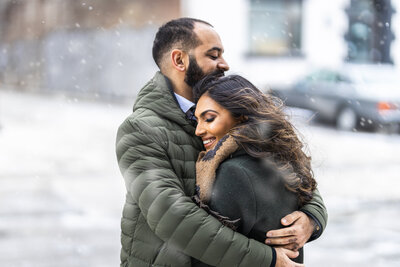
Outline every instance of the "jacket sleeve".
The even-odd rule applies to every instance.
[[[168,140],[162,129],[151,127],[142,122],[139,128],[138,123],[127,120],[120,126],[117,136],[117,156],[120,169],[123,175],[128,192],[139,206],[142,213],[152,231],[161,239],[170,243],[186,254],[210,265],[217,266],[269,266],[273,258],[273,250],[268,246],[239,234],[224,226],[216,219],[208,214],[192,202],[191,198],[185,195],[181,179],[174,173],[165,149]]]
[[[309,241],[311,241],[317,239],[322,233],[326,227],[328,216],[327,211],[322,198],[317,188],[313,193],[313,197],[311,201],[309,202],[300,209],[302,211],[312,218],[316,223],[318,227],[311,237]]]

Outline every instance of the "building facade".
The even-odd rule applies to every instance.
[[[73,94],[109,97],[117,97],[134,96],[140,86],[144,84],[157,68],[150,53],[155,32],[162,23],[171,19],[181,16],[180,0],[117,0],[113,1],[103,0],[87,0],[83,1],[67,0],[8,0],[0,2],[0,87],[9,87],[27,91],[73,92]]]
[[[243,74],[259,86],[290,83],[312,69],[320,67],[339,68],[347,67],[352,68],[366,67],[377,68],[381,66],[399,71],[400,55],[400,17],[397,11],[400,11],[400,0],[339,0],[331,1],[309,0],[225,0],[215,1],[207,0],[201,1],[189,0],[182,2],[185,15],[202,18],[212,23],[220,34],[225,47],[225,56],[230,65],[233,72]]]
[[[71,0],[9,0],[0,2],[0,88],[9,86],[23,90],[69,92],[99,96],[118,97],[134,96],[140,88],[153,74],[157,69],[151,56],[151,48],[156,30],[163,23],[173,18],[184,16],[202,19],[212,23],[220,35],[225,48],[225,57],[231,68],[231,72],[244,75],[260,87],[289,84],[312,69],[322,66],[336,68],[365,66],[375,68],[383,66],[399,71],[400,55],[400,0],[339,0],[331,1],[309,0],[119,0],[112,1],[100,0],[75,1]]]

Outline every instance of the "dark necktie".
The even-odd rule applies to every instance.
[[[197,124],[197,120],[194,115],[196,106],[194,104],[186,113],[187,118],[192,122],[193,126],[195,126],[196,128]]]

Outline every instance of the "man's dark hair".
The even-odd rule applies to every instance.
[[[158,67],[161,69],[160,63],[164,54],[170,50],[173,46],[177,44],[181,46],[180,48],[186,51],[190,50],[192,48],[196,47],[200,44],[200,40],[196,35],[193,30],[196,22],[202,23],[213,27],[211,24],[202,20],[191,18],[178,18],[170,21],[166,23],[159,28],[154,41],[152,50],[153,58]]]

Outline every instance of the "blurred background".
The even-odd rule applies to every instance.
[[[306,246],[306,266],[400,266],[400,137],[399,133],[400,117],[400,0],[341,0],[329,1],[307,0],[95,0],[0,0],[0,266],[119,266],[120,220],[125,190],[115,157],[114,146],[117,127],[130,114],[136,94],[157,70],[151,56],[152,41],[159,26],[170,19],[186,16],[202,19],[211,23],[220,35],[225,48],[224,56],[231,68],[229,72],[243,75],[264,91],[273,93],[284,100],[288,106],[287,111],[307,145],[306,149],[312,155],[314,172],[328,209],[329,223],[322,237]]]

